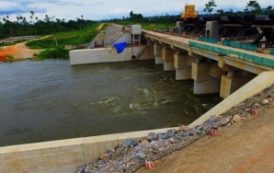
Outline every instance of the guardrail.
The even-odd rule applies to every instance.
[[[246,61],[251,62],[255,64],[267,67],[274,68],[274,60],[254,55],[246,54],[248,53],[239,52],[235,50],[230,50],[223,48],[206,44],[199,43],[194,41],[189,41],[189,45],[190,47],[194,47],[206,50],[217,54],[223,56],[237,56],[237,58]]]
[[[270,52],[271,55],[274,55],[274,48],[272,48]]]
[[[223,41],[223,45],[235,48],[237,48],[251,51],[255,51],[257,48],[256,46],[251,44],[245,43],[243,43],[231,41],[225,40],[227,41]]]

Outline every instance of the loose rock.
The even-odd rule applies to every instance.
[[[241,121],[243,119],[240,117],[241,116],[237,114],[233,116],[232,121],[235,123],[237,123]]]
[[[269,99],[264,99],[262,102],[263,105],[265,105],[270,103]]]
[[[158,134],[154,133],[149,133],[147,137],[148,140],[150,141],[157,140],[159,136]]]
[[[123,141],[121,145],[123,145],[121,146],[125,148],[132,147],[133,147],[137,145],[138,144],[136,140],[132,139],[127,139]]]

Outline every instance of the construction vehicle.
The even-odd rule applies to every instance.
[[[181,18],[185,20],[193,18],[197,18],[197,12],[195,10],[195,5],[191,4],[187,4],[186,3],[185,8],[184,12],[181,14]]]
[[[177,34],[182,35],[195,37],[199,37],[201,36],[209,39],[220,40],[234,41],[238,42],[249,43],[249,45],[247,45],[247,49],[255,49],[252,47],[257,46],[263,48],[273,48],[274,44],[274,13],[266,15],[262,14],[261,15],[243,14],[238,14],[236,13],[231,15],[211,14],[205,14],[199,15],[195,10],[195,5],[191,4],[186,4],[185,9],[176,25],[176,30]]]

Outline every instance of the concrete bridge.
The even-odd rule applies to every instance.
[[[149,48],[153,50],[156,64],[163,64],[164,71],[176,71],[176,80],[185,80],[194,79],[194,88],[193,90],[194,94],[203,94],[220,93],[221,98],[225,98],[245,84],[257,75],[265,71],[273,70],[274,66],[274,56],[236,48],[225,46],[221,44],[216,44],[200,41],[194,38],[194,39],[184,37],[161,33],[151,31],[143,30],[143,34],[148,41]]]

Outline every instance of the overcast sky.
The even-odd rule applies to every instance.
[[[47,14],[50,16],[56,16],[57,18],[74,19],[83,15],[85,19],[90,19],[94,20],[107,19],[117,17],[128,16],[128,13],[132,10],[135,12],[144,14],[146,16],[168,14],[177,14],[183,10],[185,3],[192,3],[196,5],[197,10],[201,11],[208,0],[0,0],[0,15],[8,15],[13,18],[17,15],[29,16],[29,11],[34,11],[36,15],[40,18],[44,18],[45,14]],[[217,9],[243,9],[246,5],[249,0],[215,0],[217,5]],[[264,7],[271,5],[274,5],[274,0],[258,0],[259,3]]]

